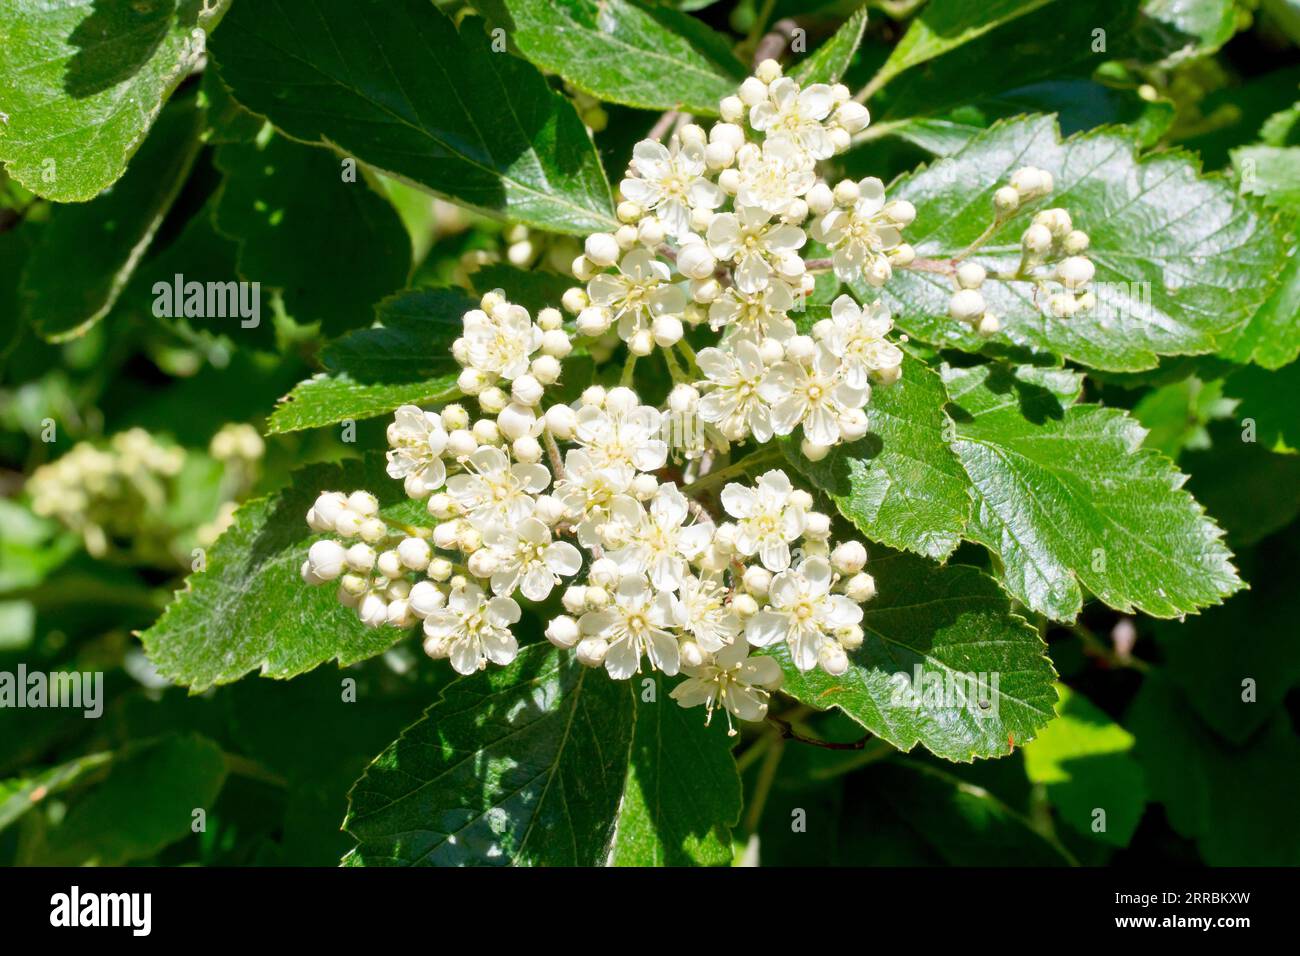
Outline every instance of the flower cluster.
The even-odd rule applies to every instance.
[[[751,438],[763,443],[803,428],[804,453],[815,460],[837,443],[863,437],[871,384],[888,384],[898,378],[903,352],[885,339],[893,321],[882,303],[863,309],[851,296],[842,296],[812,334],[801,333],[795,320],[815,282],[803,254],[810,236],[830,251],[829,267],[841,281],[883,285],[895,265],[910,263],[915,253],[901,238],[916,213],[908,201],[887,202],[880,179],[844,180],[832,186],[817,176],[817,163],[847,148],[852,135],[867,126],[868,114],[843,85],[815,84],[803,89],[770,59],[719,105],[722,120],[707,130],[691,122],[680,126],[667,144],[648,139],[638,143],[621,188],[618,230],[588,236],[571,270],[586,285],[570,289],[562,299],[581,335],[597,338],[615,334],[634,358],[662,349],[676,380],[694,390],[679,392],[680,414],[698,415],[719,448]],[[684,339],[687,328],[705,324],[720,335],[717,344],[694,356]],[[682,351],[686,368],[681,371],[674,349]]]
[[[35,514],[54,518],[81,535],[87,551],[94,557],[104,557],[114,541],[136,535],[141,517],[161,512],[170,494],[171,483],[184,466],[184,450],[160,444],[145,430],[136,428],[114,435],[104,449],[87,442],[79,442],[66,455],[35,470],[26,486]]]
[[[1095,296],[1088,288],[1095,271],[1092,262],[1083,254],[1090,245],[1089,235],[1074,228],[1070,214],[1064,208],[1051,208],[1038,211],[1021,238],[1021,260],[1014,273],[998,278],[1033,281],[1037,290],[1046,291],[1048,310],[1058,318],[1068,318],[1095,305]],[[1001,329],[1000,318],[988,310],[980,290],[987,277],[986,269],[970,261],[958,264],[953,275],[956,287],[949,303],[949,316],[969,325],[982,335],[992,335]],[[1053,191],[1054,181],[1050,172],[1026,165],[1014,171],[1007,186],[1001,187],[994,192],[995,226],[1018,211],[1026,203],[1046,197]],[[1053,267],[1047,275],[1039,271],[1044,266]],[[1056,291],[1049,283],[1049,278],[1060,286]]]
[[[210,523],[196,528],[178,520],[177,502],[187,495],[187,461],[202,454],[160,441],[141,427],[114,434],[103,446],[80,441],[66,455],[36,469],[25,486],[34,514],[54,518],[80,536],[89,555],[101,559],[111,552],[161,566],[191,562],[190,549],[195,543],[206,547],[229,525],[237,500],[245,496],[257,477],[264,446],[260,435],[250,425],[228,425],[213,437],[209,453],[221,464],[218,490],[223,501]]]
[[[667,142],[639,142],[621,189],[618,230],[588,236],[571,270],[581,282],[561,297],[572,323],[556,308],[531,313],[494,290],[466,315],[451,352],[462,368],[457,387],[469,401],[432,411],[403,405],[388,428],[388,471],[409,498],[426,502],[431,528],[394,522],[369,490],[326,491],[306,516],[311,529],[327,535],[311,545],[301,572],[310,585],[336,581],[337,597],[369,626],[422,627],[425,651],[465,675],[513,659],[518,648],[512,629],[527,602],[555,602],[544,635],[579,661],[621,681],[648,670],[685,678],[671,693],[680,704],[760,720],[781,680],[780,656],[797,669],[843,674],[864,638],[862,605],[876,593],[861,541],[833,542],[831,518],[781,470],[765,467],[778,455],[755,446],[797,433],[810,460],[865,434],[871,389],[898,380],[903,356],[886,306],[842,295],[803,329],[795,319],[813,282],[802,253],[811,232],[838,278],[878,285],[913,254],[900,233],[916,215],[909,203],[886,201],[880,180],[821,182],[816,163],[844,150],[869,117],[841,85],[800,86],[769,60],[719,107],[722,119],[710,129],[682,124]],[[591,384],[573,402],[554,398],[576,335],[593,355],[626,348],[623,381],[617,388]],[[673,385],[661,402],[647,403],[633,386],[636,363],[659,349]],[[687,444],[673,431],[687,422],[707,440]]]

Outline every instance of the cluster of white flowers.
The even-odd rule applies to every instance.
[[[1088,288],[1095,271],[1093,264],[1084,254],[1091,241],[1085,232],[1075,229],[1070,214],[1064,208],[1050,208],[1038,211],[1021,238],[1021,260],[1013,276],[1001,278],[1028,279],[1035,282],[1036,288],[1047,293],[1047,309],[1058,318],[1068,318],[1095,305],[1095,296]],[[1002,327],[998,316],[987,310],[983,295],[979,291],[987,277],[986,269],[974,262],[962,262],[954,272],[956,288],[949,302],[950,316],[969,325],[982,335],[992,335]],[[1043,198],[1054,190],[1054,181],[1050,172],[1027,165],[1014,171],[1009,183],[994,192],[995,223],[1014,215],[1023,204]],[[1049,285],[1049,278],[1059,284],[1059,291]],[[1045,273],[1037,271],[1044,266],[1054,268]]]
[[[716,447],[753,438],[763,443],[803,426],[804,454],[816,460],[835,444],[863,437],[872,382],[885,385],[898,378],[903,352],[885,338],[893,322],[883,303],[863,308],[847,294],[835,301],[831,318],[802,335],[793,318],[815,285],[802,254],[810,236],[827,247],[830,266],[840,280],[883,285],[895,265],[910,263],[915,256],[900,232],[916,215],[907,201],[886,202],[880,179],[844,180],[832,186],[817,177],[816,163],[848,148],[852,135],[867,126],[868,114],[843,85],[815,84],[803,89],[771,59],[719,105],[722,120],[708,129],[690,122],[680,126],[666,145],[651,139],[638,143],[621,189],[618,230],[588,236],[571,270],[586,286],[570,288],[561,303],[576,318],[577,333],[590,337],[617,336],[635,358],[663,349],[677,381],[691,390],[678,392],[676,414],[699,415]],[[685,328],[706,324],[720,335],[717,344],[695,356],[684,343]],[[686,369],[679,374],[675,347],[683,353]]]
[[[163,445],[143,429],[135,428],[114,435],[104,448],[82,441],[60,458],[35,470],[26,485],[34,513],[54,518],[82,536],[85,547],[92,556],[103,557],[115,541],[138,537],[150,520],[159,517],[173,492],[173,482],[185,463],[185,451],[179,447]]]
[[[638,144],[622,192],[617,231],[588,236],[572,270],[581,283],[561,297],[575,330],[554,307],[532,314],[494,290],[466,315],[451,352],[462,367],[458,388],[477,402],[480,418],[458,403],[435,412],[404,405],[389,428],[388,471],[436,522],[428,528],[391,522],[368,490],[323,492],[306,516],[311,529],[332,535],[312,543],[301,572],[310,584],[337,581],[338,598],[368,625],[423,626],[425,652],[464,674],[514,659],[521,602],[560,601],[544,632],[552,643],[617,680],[648,670],[686,677],[671,693],[678,702],[746,720],[761,720],[782,673],[775,658],[749,650],[784,645],[795,668],[843,675],[863,637],[861,605],[876,593],[861,541],[831,542],[832,520],[780,470],[762,470],[772,452],[746,454],[737,447],[802,431],[802,453],[812,460],[866,433],[871,388],[898,380],[903,352],[886,338],[893,325],[888,309],[843,295],[803,334],[792,316],[813,285],[803,257],[806,220],[839,278],[879,285],[912,254],[900,232],[916,215],[909,203],[886,203],[880,180],[820,182],[815,163],[847,148],[868,117],[842,85],[801,87],[767,60],[719,109],[723,120],[709,129],[681,124],[667,145],[649,139]],[[628,355],[622,386],[590,386],[572,403],[552,399],[575,333],[589,350],[625,343]],[[645,403],[631,385],[636,361],[659,348],[674,385],[660,408]],[[709,439],[684,451],[669,426],[690,421]],[[713,336],[697,353],[684,338],[687,325]]]

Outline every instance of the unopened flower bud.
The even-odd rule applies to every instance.
[[[856,603],[864,603],[872,599],[877,594],[874,579],[871,575],[864,572],[859,572],[848,579],[844,584],[844,594]]]
[[[585,290],[577,286],[566,289],[561,298],[561,304],[566,311],[574,315],[582,311],[590,303]]]
[[[605,333],[610,327],[612,320],[609,310],[601,306],[593,305],[583,309],[577,316],[576,329],[580,334],[591,337],[599,336]]]
[[[986,305],[982,295],[973,289],[961,289],[951,297],[949,304],[949,313],[951,317],[959,321],[974,323],[986,311]]]
[[[986,278],[986,271],[982,266],[971,262],[965,262],[960,265],[956,272],[956,278],[959,286],[964,289],[979,290]]]
[[[554,405],[545,412],[546,429],[558,440],[566,441],[572,438],[576,429],[576,414],[570,406],[564,405]]]
[[[703,279],[712,275],[717,265],[716,259],[703,242],[688,242],[679,249],[677,260],[677,269],[681,274],[690,278]]]
[[[432,556],[430,545],[425,539],[416,537],[409,537],[402,540],[397,547],[397,552],[402,564],[407,568],[416,571],[424,571],[428,566]]]
[[[571,648],[579,641],[580,633],[576,620],[568,615],[559,615],[550,621],[545,630],[545,635],[550,642],[557,647],[564,648]]]
[[[746,568],[743,577],[744,586],[747,592],[756,598],[766,597],[771,582],[772,574],[760,565],[755,564]]]
[[[603,638],[592,636],[582,639],[576,646],[575,655],[580,663],[588,667],[598,667],[602,664],[610,646]]]
[[[867,560],[867,553],[864,545],[858,541],[845,541],[838,545],[831,553],[831,562],[833,569],[842,574],[851,575],[861,571]]]
[[[810,211],[816,215],[821,215],[829,211],[834,204],[834,195],[828,185],[823,182],[817,182],[808,192],[805,198]]]
[[[376,553],[370,545],[365,543],[357,543],[348,548],[345,557],[348,567],[354,571],[361,573],[368,572],[374,567],[376,560]]]
[[[1095,273],[1095,268],[1088,258],[1081,256],[1072,256],[1065,259],[1058,264],[1056,271],[1058,280],[1068,289],[1078,289],[1091,281]]]
[[[321,580],[332,580],[341,574],[346,560],[346,551],[338,542],[330,540],[321,540],[312,544],[308,551],[308,561],[314,575]]]
[[[619,256],[619,245],[614,236],[608,233],[594,233],[586,238],[584,245],[584,252],[588,261],[600,268],[606,268],[614,265]]]

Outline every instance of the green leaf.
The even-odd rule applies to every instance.
[[[740,779],[731,753],[726,721],[721,719],[706,727],[701,709],[684,709],[669,697],[660,676],[634,679],[635,726],[625,791],[619,806],[610,863],[621,866],[728,865],[732,859],[730,827],[739,819],[742,803]],[[646,701],[647,681],[654,681],[655,697]]]
[[[1145,784],[1141,768],[1131,754],[1135,738],[1087,699],[1063,685],[1058,685],[1057,719],[1048,724],[1024,750],[1026,773],[1031,782],[1045,785],[1048,796],[1063,821],[1086,837],[1121,847],[1128,845],[1146,807]],[[1104,827],[1098,831],[1096,810],[1105,811]]]
[[[1127,126],[1141,148],[1155,146],[1167,132],[1175,117],[1175,105],[1167,99],[1146,100],[1132,89],[1118,89],[1090,79],[1058,77],[988,95],[954,108],[947,117],[920,117],[885,122],[868,136],[893,135],[939,156],[952,156],[995,122],[1034,113],[1056,113],[1063,132],[1070,133],[1102,126]]]
[[[0,86],[7,91],[0,123],[0,159],[12,177],[32,191],[56,202],[82,202],[92,199],[122,176],[129,160],[146,137],[168,96],[199,61],[205,32],[213,30],[228,7],[229,0],[201,4],[190,0],[141,0],[132,3],[77,0],[54,4],[37,0],[14,0],[6,4],[4,41],[0,45]],[[165,179],[151,181],[158,192],[166,192]]]
[[[811,55],[788,72],[802,86],[821,83],[832,84],[838,82],[850,65],[860,43],[868,20],[868,8],[863,6],[853,13],[840,28]]]
[[[1300,212],[1300,147],[1281,148],[1264,145],[1251,145],[1232,151],[1233,165],[1243,191],[1263,198],[1266,203],[1293,215]]]
[[[871,88],[878,89],[904,71],[935,58],[1046,5],[1051,0],[995,0],[979,5],[973,5],[963,0],[931,0],[911,22],[907,30],[871,83]]]
[[[30,253],[30,240],[25,230],[15,229],[7,232],[0,232],[0,372],[4,367],[6,358],[17,344],[23,330],[19,288],[22,270]]]
[[[1124,722],[1137,737],[1135,753],[1144,770],[1151,799],[1164,804],[1171,825],[1181,836],[1196,840],[1203,860],[1210,866],[1300,866],[1300,818],[1294,812],[1295,796],[1300,790],[1300,744],[1285,714],[1279,711],[1244,745],[1236,748],[1218,738],[1198,720],[1178,690],[1156,673],[1146,679]]]
[[[219,78],[215,70],[206,70],[203,75],[199,92],[200,101],[206,111],[208,127],[205,133],[205,142],[214,146],[253,141],[265,126],[265,120],[247,110],[236,102],[225,85]]]
[[[942,863],[951,866],[1062,866],[1073,862],[1064,850],[1038,833],[1027,819],[988,791],[937,768],[917,762],[891,762],[871,768],[869,779],[891,809],[909,824],[912,830],[921,834]]]
[[[1300,683],[1300,649],[1293,638],[1296,616],[1300,608],[1295,586],[1295,569],[1300,547],[1293,534],[1281,534],[1266,547],[1243,556],[1243,572],[1252,588],[1223,605],[1185,623],[1161,622],[1154,629],[1164,657],[1168,679],[1182,689],[1191,708],[1219,735],[1236,745],[1244,745],[1284,704],[1285,697]]]
[[[214,201],[210,199],[192,217],[178,236],[164,249],[151,248],[150,254],[140,265],[110,314],[112,321],[132,319],[148,322],[160,322],[187,340],[209,343],[222,336],[234,346],[273,352],[277,344],[276,328],[271,301],[258,299],[255,326],[252,315],[245,317],[238,308],[213,309],[213,314],[195,315],[154,316],[154,306],[158,299],[154,286],[161,282],[174,289],[177,274],[185,279],[224,284],[240,281],[237,244],[218,232],[214,224]]]
[[[1240,362],[1251,362],[1270,369],[1278,369],[1295,361],[1300,354],[1300,257],[1293,253],[1282,270],[1277,287],[1251,318],[1230,339],[1221,352],[1224,357]],[[1291,235],[1300,227],[1300,175],[1295,171],[1300,164],[1300,147],[1249,146],[1232,152],[1233,163],[1242,190],[1260,196],[1265,203],[1281,210]]]
[[[245,281],[262,283],[263,291],[281,290],[286,311],[300,324],[320,323],[322,332],[331,336],[369,322],[375,302],[406,284],[411,264],[411,245],[404,226],[389,201],[375,193],[362,175],[346,182],[337,156],[272,135],[268,140],[226,145],[217,150],[215,164],[226,176],[215,207],[215,225],[221,233],[239,242],[239,274]]]
[[[354,843],[338,826],[347,811],[347,793],[373,757],[422,714],[443,684],[456,675],[444,663],[423,658],[400,675],[380,657],[348,670],[348,679],[355,682],[355,697],[342,693],[339,674],[320,669],[285,683],[246,678],[214,698],[229,714],[230,733],[240,752],[289,782],[281,846],[284,864],[334,867]],[[307,739],[330,741],[328,746],[303,747]]]
[[[869,98],[885,83],[889,84],[880,104],[869,100],[877,120],[894,121],[911,117],[939,115],[987,97],[1064,75],[1089,76],[1106,57],[1123,56],[1133,44],[1137,17],[1137,0],[1097,0],[1085,5],[1063,0],[1044,2],[1001,0],[977,6],[959,0],[927,4],[916,21],[919,43],[914,50],[905,38],[898,48],[906,59],[892,62],[867,86]],[[1107,48],[1099,52],[1095,30],[1104,25]]]
[[[1019,167],[1029,163],[1052,172],[1057,187],[1049,199],[1029,204],[997,229],[973,258],[991,271],[1015,271],[1020,260],[1020,237],[1039,207],[1064,206],[1092,240],[1088,255],[1096,267],[1097,308],[1066,320],[1053,317],[1031,283],[991,281],[982,290],[991,311],[1002,317],[1003,331],[988,341],[946,315],[952,287],[946,276],[915,270],[898,270],[883,292],[901,328],[925,342],[972,352],[1008,344],[1111,371],[1134,371],[1154,367],[1160,355],[1202,354],[1215,350],[1221,337],[1249,318],[1271,290],[1266,280],[1280,269],[1286,251],[1277,226],[1221,179],[1200,177],[1191,158],[1171,151],[1138,158],[1132,141],[1120,133],[1105,129],[1059,141],[1054,119],[1040,116],[997,124],[959,153],[901,179],[890,195],[912,201],[919,212],[908,238],[922,257],[949,258],[966,248],[991,222],[993,192]]]
[[[407,636],[407,632],[387,627],[371,629],[362,625],[354,611],[340,605],[333,586],[310,587],[303,582],[299,572],[310,544],[319,537],[307,527],[305,514],[322,491],[367,489],[378,497],[383,517],[403,522],[428,523],[423,504],[406,498],[400,482],[387,477],[383,456],[375,452],[363,461],[352,460],[336,465],[312,465],[294,472],[292,485],[274,494],[245,503],[236,513],[234,522],[208,551],[206,570],[194,572],[158,621],[140,635],[147,654],[162,675],[196,693],[214,685],[229,683],[254,670],[273,678],[291,678],[336,658],[342,666],[376,656]]]
[[[452,400],[460,395],[455,374],[423,381],[392,383],[369,383],[356,381],[345,375],[327,375],[323,373],[299,384],[283,398],[268,420],[267,434],[279,434],[324,426],[350,420],[359,420],[387,414],[404,404],[437,404]]]
[[[1278,369],[1295,361],[1300,355],[1300,255],[1292,255],[1280,274],[1278,286],[1247,323],[1230,335],[1221,351],[1223,357],[1242,362],[1253,362],[1267,369]]]
[[[80,335],[109,312],[123,290],[185,180],[199,150],[203,116],[192,100],[174,103],[159,120],[151,136],[131,161],[129,171],[112,189],[87,204],[59,207],[54,211],[28,261],[21,281],[28,317],[48,340],[60,341]]]
[[[1225,423],[1210,427],[1213,447],[1205,452],[1187,452],[1182,463],[1191,476],[1187,487],[1226,530],[1228,542],[1235,548],[1245,547],[1287,526],[1300,512],[1300,455],[1272,453],[1256,442],[1243,442],[1244,430],[1239,423]]]
[[[353,332],[328,344],[322,353],[326,366],[334,372],[345,373],[363,381],[401,383],[441,377],[460,368],[450,354],[452,343],[463,333],[463,314],[478,307],[478,301],[459,289],[424,289],[403,291],[387,297],[374,308],[378,326]]]
[[[1165,457],[1141,447],[1146,431],[1123,411],[1083,404],[1063,408],[1045,389],[1029,385],[1001,368],[987,365],[945,372],[957,432],[952,447],[970,479],[973,510],[965,537],[985,545],[1001,562],[1000,580],[1012,595],[1033,610],[1057,620],[1074,620],[1082,606],[1082,586],[1112,607],[1127,612],[1135,608],[1156,617],[1175,617],[1219,601],[1242,587],[1219,529],[1181,486],[1186,480]]]
[[[719,100],[734,93],[748,71],[732,53],[728,41],[699,20],[663,6],[652,6],[628,0],[503,0],[514,25],[508,32],[523,54],[540,68],[557,74],[576,87],[605,101],[647,109],[682,109],[698,115],[717,116]]]
[[[900,749],[909,750],[918,743],[944,759],[969,762],[976,757],[996,757],[1033,738],[1052,717],[1054,673],[1037,632],[1013,612],[995,582],[974,568],[958,565],[940,567],[907,554],[874,557],[869,566],[879,594],[863,608],[864,646],[849,655],[849,672],[836,678],[819,669],[800,674],[794,667],[784,646],[774,652],[786,675],[782,691],[819,710],[835,705],[872,733]]]
[[[48,797],[62,792],[78,783],[91,773],[112,760],[114,755],[110,752],[97,752],[40,771],[31,775],[0,781],[0,832]]]
[[[302,3],[268,2],[236,5],[211,46],[222,79],[242,105],[267,117],[289,136],[306,142],[327,144],[380,170],[472,208],[543,229],[579,234],[613,227],[612,198],[595,149],[571,104],[552,90],[533,66],[511,55],[494,52],[479,20],[465,20],[458,29],[427,0],[310,0]]]
[[[352,791],[350,811],[344,825],[360,844],[344,861],[354,865],[601,865],[607,860],[628,772],[634,737],[635,703],[631,686],[578,664],[572,654],[541,643],[523,648],[514,663],[454,681],[427,713],[371,764]],[[677,706],[666,699],[656,706]]]
[[[1240,399],[1236,417],[1244,428],[1253,425],[1255,441],[1269,450],[1294,452],[1300,448],[1300,403],[1296,400],[1300,392],[1300,362],[1293,362],[1275,371],[1249,366],[1229,376],[1224,390],[1231,396]]]
[[[1144,441],[1145,447],[1161,452],[1172,460],[1177,460],[1184,449],[1206,449],[1211,440],[1207,427],[1211,421],[1231,417],[1237,402],[1225,397],[1223,380],[1204,381],[1193,375],[1147,392],[1133,409],[1132,414],[1148,432]]]
[[[949,447],[952,424],[942,410],[946,395],[940,376],[909,355],[904,360],[901,379],[893,385],[875,388],[867,405],[868,433],[861,441],[835,447],[821,462],[811,462],[801,454],[796,441],[782,443],[788,460],[816,486],[830,496],[841,513],[870,539],[940,560],[947,558],[960,542],[970,508],[965,475]]]
[[[227,775],[223,753],[215,743],[198,735],[172,735],[151,743],[133,744],[116,756],[105,779],[74,803],[63,820],[46,831],[38,860],[44,866],[70,866],[88,864],[115,866],[148,857],[192,833],[193,813],[196,808],[209,813]]]
[[[403,404],[423,404],[449,401],[459,394],[457,383],[459,368],[450,354],[451,343],[461,334],[463,314],[478,304],[460,290],[413,290],[392,295],[375,306],[380,327],[357,330],[325,346],[323,360],[330,373],[318,375],[296,386],[274,411],[268,422],[269,433],[282,433],[387,414]]]
[[[1164,46],[1172,52],[1161,60],[1160,66],[1169,67],[1194,58],[1204,56],[1217,50],[1236,33],[1238,18],[1237,4],[1231,0],[1143,0],[1142,11],[1149,23],[1146,27],[1161,38]]]

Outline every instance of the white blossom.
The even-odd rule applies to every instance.
[[[736,336],[749,338],[757,342],[769,337],[783,342],[796,333],[795,325],[787,313],[795,307],[796,295],[787,282],[775,278],[757,293],[746,293],[734,286],[726,289],[709,307],[708,318],[712,330],[724,329],[729,339]]]
[[[835,105],[831,87],[825,84],[814,84],[802,90],[792,78],[782,77],[769,85],[767,98],[750,109],[749,124],[755,129],[766,133],[769,140],[785,140],[804,150],[814,160],[826,159],[834,153],[834,145],[824,122]]]
[[[769,647],[784,641],[789,647],[795,666],[803,672],[817,667],[827,641],[835,642],[832,633],[837,629],[859,624],[863,617],[862,608],[843,595],[830,594],[833,576],[829,563],[821,558],[808,558],[798,568],[775,574],[769,588],[769,608],[750,617],[746,624],[746,637],[750,644],[760,647]]]
[[[517,589],[530,601],[544,601],[562,577],[572,577],[580,570],[582,562],[581,554],[575,546],[567,542],[552,540],[551,530],[542,521],[530,516],[516,525],[491,527],[483,536],[485,544],[496,553],[496,571],[490,576],[493,594],[510,596]]]
[[[760,396],[772,406],[771,419],[774,433],[786,436],[802,423],[806,438],[814,444],[828,446],[836,444],[840,438],[839,416],[849,409],[861,408],[866,402],[867,395],[865,389],[852,386],[840,378],[840,359],[824,344],[818,343],[811,363],[786,361],[772,367],[760,388]]]
[[[718,259],[735,262],[734,279],[737,289],[750,294],[758,292],[769,286],[774,270],[784,276],[797,276],[803,273],[803,264],[796,253],[807,241],[806,233],[797,226],[771,221],[771,216],[761,208],[740,206],[735,213],[721,213],[714,217],[707,230],[707,242]]]
[[[671,677],[679,672],[680,652],[677,640],[670,630],[674,623],[673,599],[669,593],[653,589],[644,577],[630,576],[621,580],[608,607],[584,614],[578,622],[583,635],[601,638],[609,645],[603,663],[612,679],[626,679],[640,671],[642,657],[646,657],[652,667]]]
[[[804,195],[814,184],[816,179],[812,159],[806,151],[790,140],[775,139],[765,143],[761,149],[742,150],[739,166],[739,180],[736,202],[742,206],[759,208],[771,215],[779,216],[787,213],[796,199]]]
[[[676,140],[670,148],[654,140],[641,140],[634,148],[629,171],[632,175],[620,183],[620,190],[624,197],[660,217],[670,237],[681,239],[690,233],[690,211],[696,208],[713,209],[722,204],[724,197],[719,187],[705,177],[706,168],[703,147],[697,144],[683,145]]]
[[[743,642],[738,642],[722,649],[699,666],[682,668],[687,677],[669,695],[682,706],[687,708],[704,705],[707,713],[706,724],[711,721],[713,711],[720,706],[740,720],[759,721],[766,716],[771,692],[780,686],[782,679],[779,663],[771,657],[749,657],[749,647]]]
[[[591,279],[586,289],[592,305],[608,310],[617,326],[619,337],[628,342],[636,332],[650,330],[655,318],[664,315],[680,315],[687,303],[685,291],[671,282],[671,271],[667,264],[655,258],[648,250],[639,247],[625,254],[619,265],[617,274],[601,273]]]
[[[814,239],[825,244],[831,250],[834,272],[841,281],[851,282],[863,277],[874,285],[880,285],[879,276],[889,277],[890,269],[886,253],[900,246],[902,237],[897,223],[885,213],[884,184],[874,176],[858,182],[859,197],[849,208],[834,208],[813,222],[810,233]],[[871,269],[872,263],[878,263],[878,272]]]
[[[677,625],[690,635],[704,652],[714,653],[733,643],[742,630],[741,621],[727,602],[727,590],[715,577],[707,575],[700,577],[689,575],[682,580],[675,607]]]
[[[583,449],[574,449],[567,452],[565,459],[565,478],[556,484],[555,495],[564,506],[569,517],[575,521],[579,543],[588,548],[599,545],[598,528],[608,520],[610,507],[613,501],[631,488],[635,475],[634,467],[623,461],[608,462],[598,465],[589,452]]]
[[[404,479],[404,487],[409,497],[418,499],[425,497],[442,486],[446,478],[446,468],[441,456],[446,447],[448,437],[439,415],[432,412],[426,412],[414,405],[403,405],[396,410],[394,422],[388,426],[387,437],[392,448],[387,454],[387,472],[391,478]]]
[[[483,445],[464,461],[467,474],[452,476],[447,482],[448,492],[472,524],[481,530],[497,524],[514,525],[531,515],[535,505],[534,496],[545,489],[550,481],[550,472],[541,464],[511,463],[506,453],[498,448]]]
[[[530,355],[540,347],[542,332],[534,325],[528,312],[522,306],[502,303],[489,314],[480,309],[467,312],[463,320],[464,330],[462,338],[464,343],[468,367],[510,380],[528,372]]]
[[[754,488],[735,483],[726,484],[721,494],[721,501],[728,514],[737,519],[735,547],[740,554],[748,556],[758,555],[764,567],[773,572],[785,571],[791,565],[790,545],[803,534],[805,526],[804,510],[792,498],[794,489],[787,475],[779,470],[771,470],[759,477]]]
[[[655,408],[638,404],[627,409],[619,408],[584,406],[577,414],[575,440],[586,449],[597,467],[607,467],[613,465],[630,465],[642,472],[656,471],[666,463],[668,449],[667,443],[658,437],[662,422],[662,414]]]
[[[714,530],[712,525],[704,523],[686,524],[690,509],[686,500],[673,482],[660,485],[647,508],[628,496],[615,499],[611,507],[611,518],[623,525],[627,533],[627,543],[608,554],[626,575],[648,575],[655,589],[676,592],[687,576],[689,559],[698,555],[707,547]]]
[[[698,415],[702,421],[718,425],[727,437],[738,440],[751,432],[760,443],[770,441],[773,434],[769,408],[760,393],[766,371],[757,345],[747,340],[737,340],[730,349],[708,348],[699,351],[697,358],[698,367],[713,388],[699,400]]]
[[[481,588],[472,583],[452,590],[445,607],[433,610],[425,618],[426,649],[432,645],[438,655],[449,658],[452,666],[458,673],[468,675],[484,668],[488,661],[498,664],[509,664],[517,655],[518,643],[508,628],[519,620],[521,613],[518,603],[507,597],[488,598]]]
[[[869,377],[874,373],[886,372],[899,367],[903,358],[902,350],[884,337],[894,326],[888,308],[883,302],[878,301],[864,309],[849,295],[841,295],[834,300],[831,307],[833,327],[827,341],[828,350],[842,361],[841,372],[845,383],[854,388],[865,389],[869,387]]]

